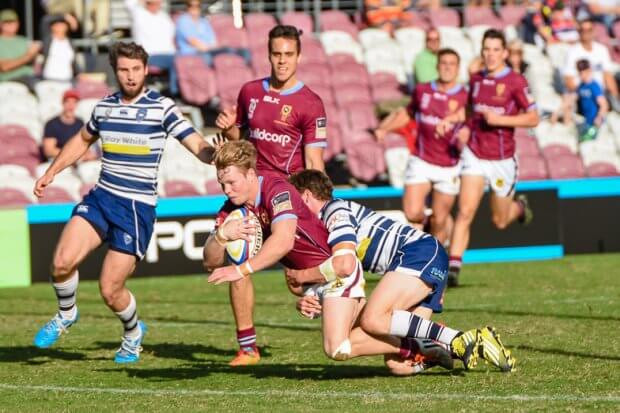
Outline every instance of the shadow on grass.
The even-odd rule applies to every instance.
[[[453,307],[449,307],[448,310],[453,312],[466,313],[492,313],[496,315],[517,316],[517,317],[522,316],[548,317],[553,318],[574,320],[575,319],[607,321],[620,321],[620,317],[608,316],[602,316],[579,314],[553,313],[549,313],[526,311],[503,310],[492,307],[482,308]]]
[[[144,369],[138,368],[123,368],[129,377],[161,382],[178,380],[203,378],[215,374],[240,375],[258,379],[265,378],[280,378],[296,380],[307,380],[324,381],[346,379],[362,379],[380,377],[392,377],[387,368],[382,366],[366,366],[342,364],[338,365],[312,364],[261,364],[253,366],[238,367],[232,368],[225,363],[209,362],[205,363],[196,363],[186,366],[175,368]],[[450,371],[438,369],[423,373],[423,375],[438,376],[455,376],[464,374],[462,369]],[[98,372],[113,372],[118,373],[119,369],[99,369]]]
[[[208,345],[179,343],[159,343],[153,344],[145,343],[143,347],[144,352],[150,356],[148,357],[175,359],[191,362],[205,362],[205,355],[227,357],[233,358],[238,350],[229,348],[223,349]],[[85,349],[91,351],[102,350],[116,350],[119,346],[119,342],[106,342],[100,341],[95,343],[95,347]],[[259,346],[261,359],[267,359],[272,357],[271,346]]]
[[[17,346],[15,347],[0,347],[0,363],[23,363],[31,365],[42,365],[57,360],[75,361],[88,359],[85,354],[76,352],[67,352],[57,349],[41,349],[34,346]]]
[[[607,360],[616,361],[620,361],[620,356],[614,355],[605,355],[589,353],[582,352],[568,351],[562,349],[546,348],[538,348],[526,345],[524,346],[518,346],[517,350],[526,350],[546,354],[567,356],[570,357],[576,357],[590,359]]]

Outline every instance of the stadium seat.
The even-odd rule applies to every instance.
[[[0,181],[3,181],[15,179],[20,179],[24,177],[31,177],[31,171],[27,168],[21,165],[11,164],[0,164]]]
[[[407,27],[398,29],[394,32],[394,36],[396,40],[401,46],[402,48],[411,49],[422,50],[425,46],[425,32],[423,29],[416,27]]]
[[[516,144],[516,149],[517,155],[522,156],[522,155],[529,156],[540,156],[540,150],[537,142],[535,138],[519,136],[515,136]]]
[[[522,5],[505,5],[500,8],[499,13],[500,18],[501,18],[506,26],[511,25],[517,27],[520,25],[528,9]]]
[[[385,42],[392,42],[391,37],[387,31],[375,28],[368,28],[359,32],[358,35],[359,41],[364,49],[369,49],[375,47],[380,47],[380,43],[381,44]]]
[[[232,67],[242,67],[246,66],[245,60],[241,56],[234,54],[221,54],[216,56],[213,60],[213,65],[216,70],[226,70]]]
[[[39,100],[38,109],[39,119],[42,124],[44,124],[51,119],[56,116],[60,115],[62,111],[62,104],[61,100],[54,101],[51,99],[44,100]]]
[[[85,122],[88,122],[90,119],[93,111],[100,99],[96,98],[84,98],[86,99],[81,99],[78,103],[76,110],[76,115],[80,118]]]
[[[34,88],[37,97],[40,102],[45,101],[54,101],[61,105],[63,93],[72,87],[71,83],[67,82],[63,82],[46,80],[41,80],[35,84]]]
[[[321,42],[313,37],[307,36],[302,36],[301,42],[303,58],[302,59],[302,64],[317,63],[323,64],[327,63],[327,59],[325,51],[322,46]]]
[[[205,186],[206,194],[209,195],[220,195],[224,193],[221,185],[218,181],[217,179],[210,179],[206,181]]]
[[[585,172],[583,164],[580,157],[574,154],[564,154],[546,160],[550,178],[553,179],[558,179],[581,178],[585,176]]]
[[[355,63],[349,63],[338,66],[332,66],[331,82],[334,87],[339,88],[344,85],[349,85],[353,84],[358,85],[361,87],[369,87],[369,76],[366,68],[363,64]]]
[[[587,141],[579,144],[579,152],[586,168],[592,164],[601,162],[608,163],[613,165],[620,169],[620,160],[617,155],[615,145],[613,141],[603,141],[598,139],[598,136],[596,140]]]
[[[60,203],[74,203],[77,199],[72,196],[65,188],[61,186],[56,183],[46,187],[42,197],[37,201],[41,204]]]
[[[231,22],[230,26],[226,24],[219,26],[213,26],[214,30],[216,34],[217,40],[219,46],[235,47],[240,48],[249,48],[249,43],[247,31],[243,29],[238,29],[234,27]],[[232,22],[232,15],[231,20]]]
[[[378,121],[373,106],[359,101],[355,101],[348,104],[342,108],[348,116],[350,130],[363,130],[374,129],[378,127]]]
[[[328,105],[332,106],[336,104],[336,102],[331,87],[323,85],[310,83],[308,85],[312,91],[318,95],[321,99],[323,101],[324,105]]]
[[[281,23],[284,25],[291,25],[303,31],[304,37],[309,36],[313,33],[313,21],[310,15],[306,13],[302,12],[285,12],[280,18]]]
[[[18,189],[12,188],[0,187],[0,208],[22,207],[35,202],[35,201],[28,197],[25,193]]]
[[[454,9],[449,8],[445,7],[440,7],[442,8],[432,10],[430,14],[430,21],[432,26],[437,27],[446,26],[461,27],[459,13]]]
[[[79,81],[76,85],[75,89],[76,89],[81,99],[86,99],[91,98],[99,100],[105,97],[111,93],[111,91],[107,85],[103,82],[87,81]]]
[[[386,170],[383,148],[373,138],[356,140],[354,145],[346,145],[345,150],[347,157],[347,164],[352,176],[364,182],[368,182],[372,181],[380,174]]]
[[[324,155],[323,157],[325,161],[328,161],[338,154],[342,153],[344,146],[342,138],[342,133],[340,127],[336,124],[328,123],[328,132],[327,147],[324,151]]]
[[[504,21],[496,15],[491,7],[485,6],[465,6],[463,14],[464,22],[465,26],[485,25],[501,30],[504,26]]]
[[[367,67],[368,71],[371,75],[375,73],[389,73],[394,75],[398,80],[400,84],[407,84],[407,76],[403,65],[392,61],[384,61],[378,60],[376,61],[367,61]]]
[[[3,192],[6,188],[10,188],[19,191],[23,194],[28,198],[30,203],[36,202],[36,198],[33,193],[35,181],[31,176],[26,176],[23,175],[19,176],[15,176],[9,180],[0,180],[0,192]]]
[[[391,87],[396,89],[400,87],[400,83],[398,81],[397,77],[392,73],[381,72],[377,72],[369,75],[371,87],[376,88],[387,87]]]
[[[570,155],[574,154],[574,153],[569,146],[562,144],[550,144],[542,147],[542,154],[545,159],[550,159],[558,156],[565,155]]]
[[[22,166],[28,170],[31,176],[35,176],[37,167],[40,163],[40,157],[37,156],[35,157],[31,155],[16,157],[6,160],[6,164]]]
[[[201,195],[197,188],[190,182],[183,180],[167,180],[164,184],[164,191],[167,197],[193,196],[197,196]]]
[[[6,97],[13,98],[20,95],[29,95],[30,93],[27,87],[23,84],[18,82],[8,81],[0,82],[0,98],[4,101]]]
[[[605,162],[597,162],[593,163],[586,167],[586,175],[590,177],[597,177],[616,176],[620,175],[620,172],[617,167],[613,164]]]
[[[361,47],[350,34],[339,30],[333,30],[329,31],[323,32],[320,35],[320,40],[327,55],[332,55],[338,53],[350,54],[355,57],[355,60],[361,63],[363,59],[363,52]]]
[[[469,26],[465,29],[473,47],[474,51],[474,55],[480,55],[482,44],[482,40],[484,33],[492,26],[486,25],[477,25],[473,26]]]
[[[215,76],[213,72],[200,56],[177,56],[175,60],[178,76],[178,82],[181,95],[186,102],[194,105],[201,106],[205,104],[217,94],[217,90]]]
[[[91,184],[87,183],[85,183],[81,185],[79,189],[79,196],[83,198],[85,195],[89,193],[91,189],[96,185],[92,183]]]
[[[402,52],[400,47],[398,43],[394,41],[387,41],[380,44],[380,46],[372,48],[366,50],[364,54],[364,60],[368,66],[369,65],[376,61],[387,62],[391,62],[395,64],[402,64]]]
[[[277,22],[273,15],[267,13],[255,12],[253,13],[248,13],[244,15],[245,24],[247,31],[251,34],[259,34],[256,32],[263,32],[266,28],[267,32],[277,24]]]
[[[337,87],[337,93],[334,94],[337,103],[340,108],[344,107],[351,103],[357,103],[372,104],[373,101],[368,88],[359,87],[355,85],[344,85],[341,87]]]
[[[353,23],[347,14],[339,10],[327,10],[320,13],[318,25],[321,32],[333,30],[337,30],[349,33],[353,38],[357,38],[358,31],[357,27]]]
[[[411,19],[410,21],[410,25],[423,31],[426,31],[432,27],[432,24],[429,19],[428,15],[424,14],[425,13],[410,12]]]
[[[532,180],[543,180],[548,178],[548,174],[546,165],[545,160],[541,156],[531,155],[518,155],[518,176],[519,180],[527,181]]]
[[[87,184],[93,184],[98,181],[101,169],[101,160],[93,160],[91,161],[81,162],[77,164],[76,172],[81,181]]]

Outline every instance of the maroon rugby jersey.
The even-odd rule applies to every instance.
[[[464,87],[459,84],[445,92],[439,90],[435,81],[417,85],[412,95],[411,101],[407,109],[411,117],[416,119],[418,130],[416,145],[417,151],[416,155],[425,161],[435,165],[444,166],[453,166],[457,164],[459,159],[459,152],[455,140],[455,129],[441,137],[436,134],[435,130],[438,123],[446,117],[456,112],[467,104],[468,95]]]
[[[470,103],[472,107],[472,116],[468,123],[471,130],[470,140],[468,145],[478,158],[491,160],[499,160],[513,157],[515,151],[514,128],[490,126],[485,122],[482,112],[489,111],[502,115],[514,115],[535,109],[535,103],[529,92],[527,79],[507,67],[495,76],[490,76],[484,71],[474,74],[470,80]]]
[[[297,218],[297,224],[294,247],[280,262],[286,267],[294,269],[302,269],[311,268],[319,265],[331,256],[331,250],[327,242],[328,234],[323,222],[307,208],[296,189],[282,177],[272,174],[268,177],[259,177],[260,190],[254,206],[250,208],[258,218],[261,223],[264,240],[271,235],[271,224],[286,219]],[[238,207],[228,200],[218,213],[216,220],[216,228],[222,223],[230,212]]]
[[[237,127],[242,128],[247,128],[249,140],[254,144],[257,150],[257,169],[259,173],[274,172],[286,177],[293,173],[305,170],[304,146],[327,147],[326,118],[324,107],[320,97],[299,81],[294,87],[280,92],[269,91],[269,79],[258,79],[245,84],[239,93],[237,105]]]

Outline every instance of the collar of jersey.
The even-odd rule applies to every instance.
[[[148,95],[149,94],[151,90],[149,88],[145,88],[143,92],[139,95],[131,102],[127,103],[123,102],[122,97],[122,92],[120,91],[116,92],[117,94],[117,100],[120,105],[125,105],[129,106],[135,104],[140,101],[143,97]]]
[[[258,190],[254,205],[254,208],[258,208],[259,204],[260,206],[261,198],[261,190],[263,182],[263,176],[259,176],[258,179]]]
[[[445,92],[446,95],[453,95],[460,91],[462,87],[462,85],[458,83],[450,89]],[[436,91],[440,91],[438,89],[437,82],[432,80],[431,85],[432,90]]]
[[[513,69],[509,68],[511,67],[505,66],[505,68],[494,76],[489,74],[489,73],[485,68],[483,71],[483,75],[486,77],[490,77],[495,79],[499,79],[504,77],[508,75],[511,71]]]
[[[295,93],[303,88],[304,84],[302,81],[297,81],[297,83],[293,86],[291,88],[280,91],[279,94],[283,96],[288,95]],[[270,78],[264,78],[262,82],[263,87],[265,91],[266,92],[270,92],[269,81]],[[279,93],[277,92],[271,92],[274,93]]]

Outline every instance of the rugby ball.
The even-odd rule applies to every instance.
[[[224,224],[230,220],[241,219],[249,216],[254,224],[255,232],[250,238],[250,242],[242,239],[226,242],[226,256],[230,262],[237,265],[241,264],[256,254],[260,249],[262,245],[263,239],[262,229],[259,220],[253,212],[243,207],[234,210],[226,217]]]

